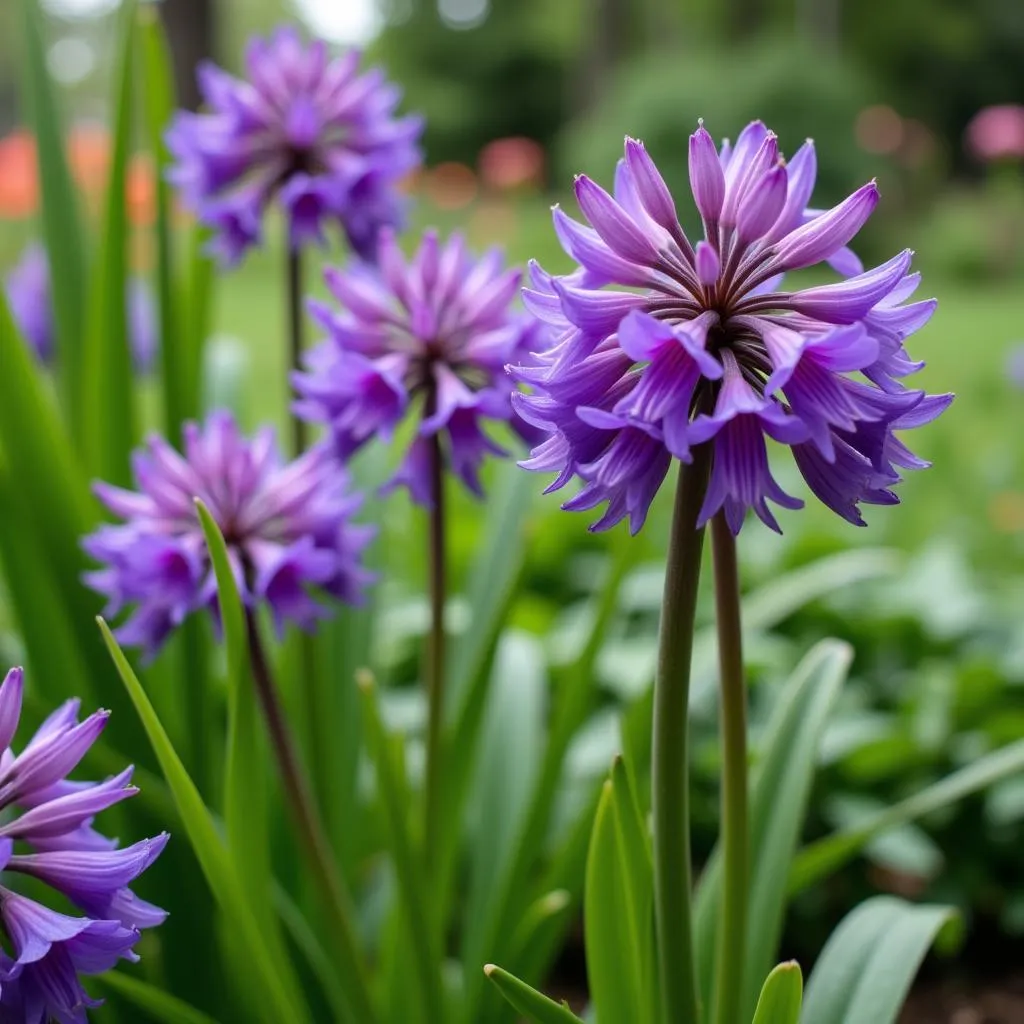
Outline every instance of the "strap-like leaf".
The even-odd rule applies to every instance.
[[[182,822],[210,888],[246,950],[253,969],[249,978],[253,985],[259,986],[263,997],[259,1002],[262,1018],[271,1024],[282,1021],[309,1022],[310,1016],[299,986],[287,959],[273,957],[264,935],[209,812],[176,752],[149,699],[105,622],[98,618],[101,632],[123,682],[136,709],[172,793]]]
[[[794,960],[776,966],[768,976],[761,990],[752,1024],[798,1024],[802,1000],[803,983],[800,967]]]
[[[505,998],[519,1013],[524,1014],[535,1024],[582,1024],[581,1020],[571,1012],[565,1004],[558,1004],[502,969],[493,965],[487,965],[484,969],[485,975],[499,990]]]
[[[919,966],[941,928],[956,916],[953,908],[930,905],[914,905],[894,897],[880,896],[866,901],[848,914],[828,941],[811,975],[807,988],[801,1018],[803,1024],[894,1024]]]

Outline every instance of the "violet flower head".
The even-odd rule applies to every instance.
[[[40,362],[51,366],[56,355],[55,330],[49,264],[45,249],[37,242],[26,248],[19,262],[9,273],[6,280],[6,294],[11,313],[20,331]],[[127,328],[133,366],[136,373],[146,375],[152,372],[159,348],[159,333],[152,293],[145,280],[137,277],[129,280],[127,287],[126,304]]]
[[[632,532],[639,531],[673,458],[689,463],[695,445],[712,444],[712,469],[700,525],[721,509],[736,534],[749,508],[776,531],[779,527],[767,501],[792,509],[803,503],[780,488],[769,467],[767,437],[789,447],[812,493],[844,519],[863,526],[860,504],[893,504],[901,470],[927,466],[906,448],[896,432],[928,423],[944,410],[953,396],[929,396],[900,382],[923,365],[910,360],[903,343],[933,315],[935,300],[907,302],[919,283],[907,250],[867,273],[847,245],[874,210],[879,194],[873,181],[827,212],[808,208],[816,171],[814,146],[809,140],[786,164],[773,134],[757,121],[719,151],[702,124],[689,140],[690,183],[705,235],[694,244],[681,229],[673,198],[643,145],[629,138],[617,169],[613,197],[584,175],[576,180],[575,193],[589,227],[554,209],[555,230],[563,247],[580,266],[568,276],[551,276],[535,265],[523,299],[536,317],[559,333],[550,350],[509,368],[515,378],[531,386],[532,394],[512,396],[518,412],[548,434],[524,467],[558,474],[549,491],[578,476],[584,486],[563,508],[584,511],[607,501],[607,510],[591,529],[606,529],[629,515]],[[790,291],[781,288],[782,274],[825,261],[843,278],[837,282]]]
[[[86,1010],[101,1004],[87,995],[79,977],[111,970],[120,960],[138,961],[134,948],[143,929],[161,924],[167,912],[137,897],[128,886],[157,859],[170,837],[165,833],[124,848],[94,829],[94,816],[136,793],[130,768],[100,783],[73,781],[67,779],[102,732],[110,713],[101,710],[78,722],[79,701],[69,700],[49,716],[17,755],[11,745],[21,716],[24,673],[17,667],[8,672],[0,687],[0,869],[10,879],[15,872],[51,887],[85,916],[57,912],[0,880],[0,917],[6,942],[0,953],[0,1020],[38,1024],[51,1020],[69,1024],[85,1024]]]
[[[324,277],[341,310],[312,301],[310,307],[330,336],[307,356],[307,372],[294,375],[300,399],[294,408],[299,416],[328,424],[339,455],[345,459],[373,437],[390,440],[395,429],[412,408],[419,421],[416,436],[392,484],[406,485],[416,502],[430,505],[429,438],[440,433],[448,464],[474,494],[480,495],[479,469],[486,455],[508,454],[481,428],[486,420],[508,421],[516,429],[518,425],[511,403],[505,365],[540,347],[541,326],[510,307],[519,289],[520,272],[504,268],[501,253],[494,249],[478,260],[471,256],[461,235],[455,234],[442,244],[434,232],[426,232],[415,255],[407,262],[389,230],[380,235],[377,267],[355,262],[344,270],[328,270]]]
[[[129,605],[134,612],[115,633],[122,644],[143,647],[149,657],[155,654],[171,631],[192,612],[207,607],[217,618],[216,582],[194,501],[197,497],[205,503],[224,536],[240,593],[247,607],[268,606],[280,633],[288,620],[308,631],[331,610],[309,592],[311,587],[350,603],[358,603],[372,576],[360,563],[360,554],[373,537],[374,529],[350,522],[363,500],[348,490],[348,474],[325,445],[314,447],[290,463],[281,461],[272,428],[263,428],[250,439],[243,438],[230,414],[215,411],[203,425],[185,424],[183,456],[156,434],[132,457],[137,492],[97,482],[94,492],[123,523],[103,526],[83,540],[84,549],[104,567],[85,575],[86,582],[110,600],[104,615],[114,616]]]
[[[361,53],[353,49],[332,60],[322,40],[305,45],[294,28],[282,27],[267,39],[252,39],[246,52],[246,80],[240,79],[207,62],[198,68],[198,82],[209,111],[202,113],[178,112],[166,139],[177,162],[170,177],[199,219],[214,229],[213,249],[227,265],[237,262],[249,247],[260,243],[262,213],[276,199],[286,214],[292,247],[323,239],[324,224],[339,221],[353,250],[366,258],[373,252],[377,231],[384,225],[398,225],[404,217],[404,203],[397,191],[398,180],[419,165],[421,157],[417,143],[423,127],[420,117],[395,117],[401,91],[376,68],[360,72]]]

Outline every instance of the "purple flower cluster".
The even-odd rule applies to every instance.
[[[552,276],[534,264],[525,302],[536,317],[559,333],[551,349],[509,369],[534,392],[513,398],[520,414],[548,434],[524,466],[558,474],[549,491],[579,476],[583,489],[562,507],[581,511],[609,503],[593,529],[606,529],[629,515],[633,533],[640,529],[673,457],[688,463],[695,445],[713,444],[712,470],[700,523],[721,510],[737,533],[749,508],[773,529],[779,529],[767,501],[792,509],[803,503],[782,490],[769,469],[766,436],[788,446],[812,493],[850,523],[863,524],[859,504],[893,504],[901,470],[927,466],[904,446],[896,432],[929,423],[952,399],[905,388],[900,381],[922,366],[909,358],[903,342],[931,318],[935,300],[906,302],[918,285],[908,250],[866,273],[847,245],[875,209],[879,194],[873,181],[827,212],[808,208],[816,174],[815,149],[809,141],[786,164],[774,134],[757,121],[719,151],[702,124],[689,140],[690,183],[705,235],[695,244],[683,233],[670,191],[642,144],[628,138],[612,196],[584,175],[576,179],[575,194],[589,227],[554,209],[555,231],[579,269],[566,276]],[[828,261],[844,279],[795,291],[781,290],[782,274]]]
[[[10,748],[20,719],[23,693],[23,670],[10,670],[0,687],[0,805],[4,816],[0,831],[0,870],[37,880],[60,893],[87,916],[75,916],[52,910],[16,889],[0,884],[0,919],[8,944],[0,954],[0,1020],[28,1024],[43,1024],[50,1019],[66,1024],[85,1024],[87,1009],[100,1004],[84,991],[79,975],[98,974],[113,968],[119,960],[138,960],[133,950],[142,929],[160,925],[167,913],[135,896],[128,886],[160,856],[169,836],[165,833],[124,848],[92,828],[94,815],[138,792],[130,783],[132,768],[97,784],[67,779],[104,729],[109,713],[101,710],[78,722],[79,701],[70,699],[46,719],[19,755]]]
[[[50,365],[55,357],[55,329],[49,265],[45,249],[37,243],[27,247],[18,263],[9,273],[6,280],[6,296],[13,317],[22,335],[42,363]],[[152,371],[159,345],[158,325],[151,292],[144,280],[134,277],[129,283],[126,297],[128,338],[135,372],[146,375]]]
[[[350,522],[363,499],[348,492],[348,474],[325,446],[317,446],[286,465],[280,457],[272,428],[263,428],[250,440],[243,439],[229,413],[212,413],[203,427],[191,422],[184,426],[184,457],[157,435],[149,438],[147,447],[134,453],[133,467],[138,493],[99,482],[94,490],[107,507],[126,521],[120,525],[104,525],[82,542],[87,552],[105,566],[86,575],[87,583],[110,600],[105,615],[115,615],[126,605],[134,606],[134,614],[116,631],[120,641],[155,654],[170,632],[190,613],[206,606],[216,615],[216,581],[193,499],[204,501],[225,537],[240,593],[247,606],[268,605],[280,631],[288,620],[307,630],[330,611],[307,591],[312,587],[355,604],[372,576],[360,565],[359,556],[374,534],[373,528]]]
[[[310,305],[330,336],[307,357],[308,372],[294,375],[300,399],[295,411],[306,419],[328,423],[339,455],[345,459],[374,435],[387,439],[414,404],[420,420],[416,437],[392,483],[407,485],[415,502],[430,504],[428,438],[443,431],[450,466],[472,492],[481,494],[478,471],[486,454],[507,454],[480,427],[484,420],[515,421],[504,367],[537,348],[542,329],[523,314],[511,312],[510,305],[519,288],[520,272],[506,269],[497,249],[475,260],[458,233],[442,245],[434,232],[427,232],[414,256],[406,262],[391,232],[381,232],[376,267],[357,263],[344,270],[327,270],[326,284],[343,308],[339,311],[318,302]]]
[[[214,249],[226,263],[236,262],[251,245],[259,244],[263,211],[276,197],[287,215],[292,246],[323,238],[324,223],[339,220],[354,251],[366,257],[372,252],[379,227],[400,223],[404,206],[395,188],[400,178],[420,164],[417,142],[423,126],[417,117],[395,118],[400,92],[378,68],[359,73],[360,53],[354,50],[332,60],[322,40],[305,46],[294,29],[285,27],[266,39],[252,40],[246,54],[247,81],[236,78],[211,64],[200,65],[198,79],[209,113],[178,112],[166,141],[177,160],[171,176],[189,207],[215,231]]]

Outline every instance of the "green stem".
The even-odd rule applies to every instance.
[[[701,445],[693,451],[693,463],[680,467],[666,568],[655,686],[652,743],[652,791],[655,904],[658,954],[664,1024],[695,1024],[700,1020],[692,925],[692,878],[689,821],[688,756],[688,701],[694,626],[704,531],[696,525],[705,494],[711,459],[710,445]]]
[[[288,331],[290,346],[290,371],[299,371],[302,367],[303,343],[303,317],[302,300],[303,274],[301,249],[289,245],[287,256]],[[306,423],[292,412],[291,419],[293,445],[292,450],[294,455],[298,456],[306,449],[308,441]],[[286,400],[290,400],[291,394],[290,372],[286,380]]]
[[[735,539],[721,511],[712,521],[712,541],[721,686],[720,705],[720,730],[722,754],[722,811],[723,881],[717,944],[715,995],[713,1020],[718,1024],[739,1024],[743,994],[749,891],[749,852],[746,688],[744,676],[741,636],[740,593]]]
[[[363,962],[356,932],[354,911],[349,893],[339,873],[288,726],[253,613],[247,609],[246,620],[252,673],[257,695],[267,726],[273,752],[279,770],[286,803],[294,822],[313,882],[319,890],[335,944],[342,980],[347,996],[352,1024],[373,1024],[377,1020],[368,985],[368,972]]]
[[[305,726],[304,734],[314,795],[322,806],[327,790],[326,778],[328,770],[324,739],[325,725],[328,730],[332,724],[324,721],[325,710],[319,697],[320,678],[315,637],[303,632],[298,639],[298,654],[301,678],[301,710]],[[303,327],[303,261],[301,248],[289,245],[286,258],[289,352],[289,371],[301,370],[304,346]],[[292,454],[298,458],[306,449],[309,441],[306,422],[292,412],[290,419],[292,434]],[[291,395],[290,380],[286,389],[286,398]]]
[[[443,750],[445,660],[446,639],[444,621],[446,594],[446,514],[444,492],[444,461],[439,437],[436,432],[429,440],[430,488],[432,502],[428,519],[428,585],[430,608],[430,630],[426,649],[425,678],[428,701],[428,715],[426,749],[425,808],[424,849],[428,874],[436,865],[439,855],[444,812],[442,788],[444,766]]]

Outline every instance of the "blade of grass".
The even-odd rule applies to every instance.
[[[246,948],[253,967],[252,981],[263,990],[262,1017],[270,1024],[282,1021],[310,1022],[310,1015],[288,960],[275,959],[264,940],[264,935],[209,812],[165,732],[145,692],[105,622],[97,618],[104,640],[135,707],[173,795],[179,814],[214,896],[237,930],[239,940]]]
[[[56,325],[59,382],[65,410],[72,424],[80,423],[80,410],[81,328],[83,320],[86,270],[84,238],[80,223],[77,199],[63,144],[65,131],[53,83],[47,69],[41,10],[38,0],[20,0],[23,19],[24,86],[30,122],[35,133],[40,187],[43,234],[50,264],[50,275]]]
[[[82,436],[87,465],[100,478],[123,486],[130,481],[129,455],[135,440],[133,372],[128,338],[126,304],[128,268],[127,251],[126,171],[132,128],[134,0],[125,0],[118,18],[117,56],[115,73],[114,126],[109,175],[100,241],[89,298],[89,315],[78,384],[82,391],[77,403],[81,418],[76,425]]]
[[[166,1024],[218,1024],[214,1019],[186,1002],[155,986],[122,971],[111,971],[97,976],[97,981],[102,985],[125,998],[153,1018]]]

